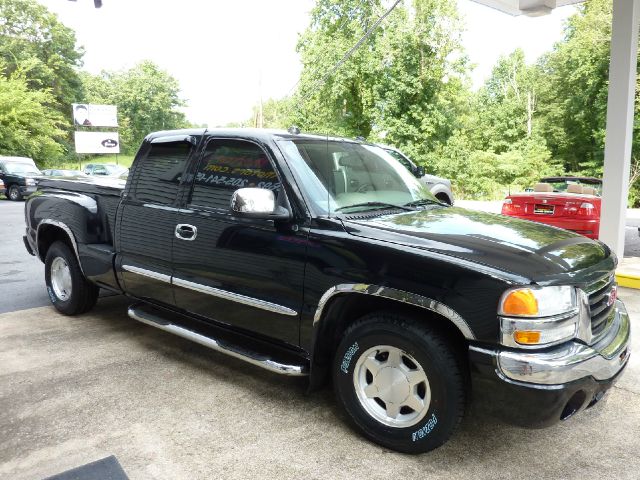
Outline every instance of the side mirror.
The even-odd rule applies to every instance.
[[[268,189],[260,188],[242,188],[235,191],[232,196],[230,204],[231,210],[234,215],[241,217],[268,219],[277,220],[285,220],[290,218],[290,214],[288,210],[282,206],[278,205],[273,191]]]
[[[414,172],[414,176],[418,178],[420,178],[424,176],[426,172],[425,173],[425,168],[422,166],[419,165],[415,167]]]

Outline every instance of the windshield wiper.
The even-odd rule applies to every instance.
[[[437,205],[448,206],[448,204],[439,201],[434,199],[420,199],[418,200],[412,201],[405,204],[404,205],[404,206],[409,207],[414,207],[426,205]]]
[[[375,207],[371,209],[393,208],[409,211],[415,211],[407,205],[399,205],[390,203],[374,201],[369,201],[371,202],[366,202],[349,205],[337,208],[333,211],[338,211],[350,208],[365,207]]]

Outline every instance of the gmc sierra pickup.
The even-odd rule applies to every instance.
[[[630,320],[622,302],[616,298],[615,256],[603,243],[545,225],[453,207],[438,201],[419,180],[380,147],[360,141],[267,130],[223,129],[170,131],[150,134],[143,142],[127,180],[43,179],[25,205],[27,250],[45,263],[45,282],[52,304],[62,313],[75,316],[93,308],[101,288],[130,296],[129,317],[280,374],[308,376],[311,391],[331,378],[338,401],[357,431],[379,444],[403,452],[426,452],[444,443],[453,433],[471,400],[512,422],[537,428],[553,424],[597,403],[620,376],[629,359]]]

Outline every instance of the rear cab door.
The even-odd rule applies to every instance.
[[[116,265],[120,281],[128,294],[154,303],[175,305],[171,282],[172,268],[172,245],[179,216],[179,199],[180,185],[190,158],[195,155],[198,136],[184,135],[158,137],[145,141],[131,170],[119,209],[116,224],[116,247],[118,254]]]

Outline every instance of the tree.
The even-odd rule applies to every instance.
[[[267,128],[286,129],[293,125],[292,110],[292,101],[290,97],[279,99],[269,99],[262,103],[262,117],[263,128]],[[260,105],[254,105],[252,108],[253,113],[251,118],[234,126],[243,126],[258,127],[258,120],[260,109]]]
[[[51,107],[57,103],[54,96],[49,90],[33,90],[29,88],[29,82],[21,71],[17,70],[10,77],[0,76],[0,151],[4,155],[14,155],[31,157],[41,166],[51,164],[62,155],[63,151],[61,140],[65,133],[61,128],[64,124],[64,120],[61,114]],[[0,68],[5,66],[0,61]]]
[[[83,50],[76,46],[75,32],[61,23],[56,16],[34,0],[0,0],[0,58],[3,62],[0,74],[8,77],[19,69],[21,77],[25,79],[28,88],[32,90],[48,89],[55,100],[50,105],[65,115],[70,113],[70,104],[78,99],[80,86],[77,69],[81,64]]]
[[[382,12],[379,0],[370,1],[352,0],[318,0],[311,13],[310,27],[303,33],[297,47],[303,66],[300,80],[294,98],[293,123],[306,130],[346,136],[370,135],[373,122],[372,112],[374,96],[373,90],[378,68],[376,42],[381,33],[381,29],[376,30],[350,59],[330,77],[325,78],[334,66],[368,29]]]
[[[500,153],[511,150],[515,144],[534,135],[534,116],[537,110],[538,96],[536,68],[525,63],[524,51],[517,49],[509,55],[500,57],[485,85],[478,91],[473,100],[473,122],[477,123],[477,127],[470,131],[476,147]]]
[[[186,104],[179,96],[180,88],[177,80],[168,73],[150,61],[143,61],[129,70],[118,72],[104,72],[97,76],[86,74],[82,75],[84,102],[113,104],[117,106],[120,128],[121,144],[126,152],[135,151],[145,136],[152,131],[183,128],[191,126],[186,120],[184,113],[178,109]]]
[[[318,0],[311,14],[311,25],[303,35],[298,46],[303,65],[300,82],[293,101],[293,122],[303,129],[352,137],[359,136],[396,145],[409,153],[418,162],[423,161],[429,151],[445,141],[453,131],[465,97],[465,74],[466,60],[460,48],[461,25],[453,2],[442,0],[416,0],[398,5],[353,55],[331,77],[326,75],[342,57],[364,34],[385,10],[380,1],[364,2],[357,0]]]
[[[544,78],[539,102],[543,123],[543,133],[554,156],[562,160],[567,171],[601,175],[604,151],[604,141],[608,88],[608,78],[612,4],[610,0],[591,0],[580,7],[580,12],[568,20],[564,40],[556,44],[553,51],[544,56],[540,62],[541,74]]]

